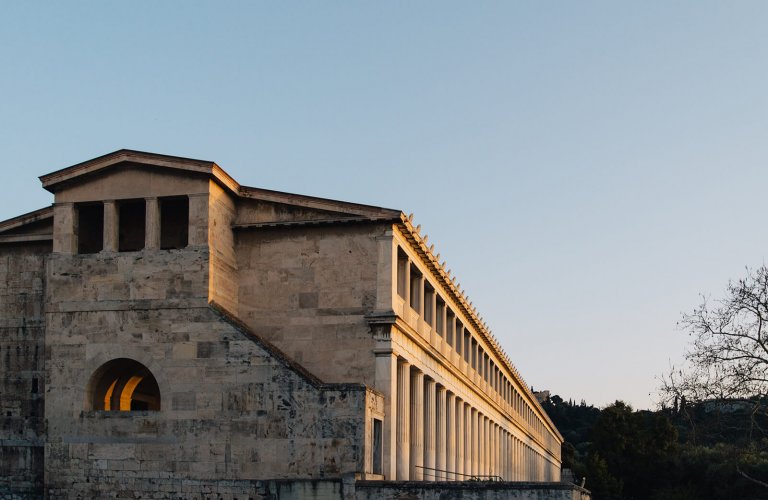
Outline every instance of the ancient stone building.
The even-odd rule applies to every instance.
[[[54,195],[54,205],[0,223],[0,419],[0,496],[44,494],[52,498],[88,498],[114,495],[147,498],[174,498],[349,497],[359,484],[358,495],[378,496],[375,481],[452,481],[496,477],[509,481],[548,482],[559,481],[561,437],[504,352],[457,287],[419,231],[400,211],[241,186],[213,162],[122,150],[42,176],[42,186]]]

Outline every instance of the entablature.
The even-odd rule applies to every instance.
[[[456,278],[434,252],[434,245],[427,245],[428,235],[421,236],[421,226],[412,226],[412,215],[407,217],[402,213],[400,223],[394,225],[394,243],[397,247],[393,252],[404,251],[408,259],[408,264],[398,263],[394,272],[393,296],[396,301],[403,300],[402,307],[392,303],[396,310],[401,309],[407,322],[410,318],[417,326],[422,317],[439,331],[440,319],[435,320],[435,315],[440,313],[440,305],[425,307],[426,300],[442,301],[446,310],[454,314],[460,325],[453,333],[454,337],[453,343],[461,353],[458,360],[461,364],[461,355],[470,367],[479,371],[483,380],[494,379],[486,389],[500,391],[507,400],[514,396],[502,383],[511,383],[527,405],[533,411],[537,420],[562,441],[562,436],[538,402],[529,387],[464,292]],[[416,302],[410,299],[412,283],[403,283],[397,273],[407,275],[410,282],[411,265],[429,285],[421,284],[422,295]],[[471,357],[467,359],[468,350],[476,349],[474,338],[480,341],[481,360],[476,361]],[[460,329],[469,330],[470,345],[466,346],[464,339],[457,339]],[[501,372],[502,384],[496,378],[495,369]],[[446,329],[445,319],[441,328]]]

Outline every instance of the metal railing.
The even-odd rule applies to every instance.
[[[425,478],[429,477],[433,478],[437,481],[475,481],[498,482],[504,481],[503,477],[496,475],[473,475],[460,473],[453,471],[421,466],[415,466],[415,467],[422,470]]]

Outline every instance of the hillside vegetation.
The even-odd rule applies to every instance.
[[[585,487],[592,490],[595,500],[634,499],[676,500],[701,499],[768,499],[768,401],[756,399],[708,401],[688,405],[684,400],[657,411],[635,411],[621,400],[601,410],[585,403],[575,404],[556,395],[543,402],[544,407],[566,440],[563,446],[563,467],[572,469],[578,482],[585,478]]]

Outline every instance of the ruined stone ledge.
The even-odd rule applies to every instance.
[[[179,309],[204,308],[208,306],[207,298],[199,297],[201,298],[177,299],[150,299],[128,300],[89,300],[65,302],[64,301],[49,305],[47,313],[88,312],[119,311]]]
[[[65,436],[62,437],[62,443],[73,444],[178,444],[179,440],[175,436],[153,437],[114,436]]]
[[[0,448],[9,447],[44,447],[44,438],[37,438],[35,439],[0,439]]]

